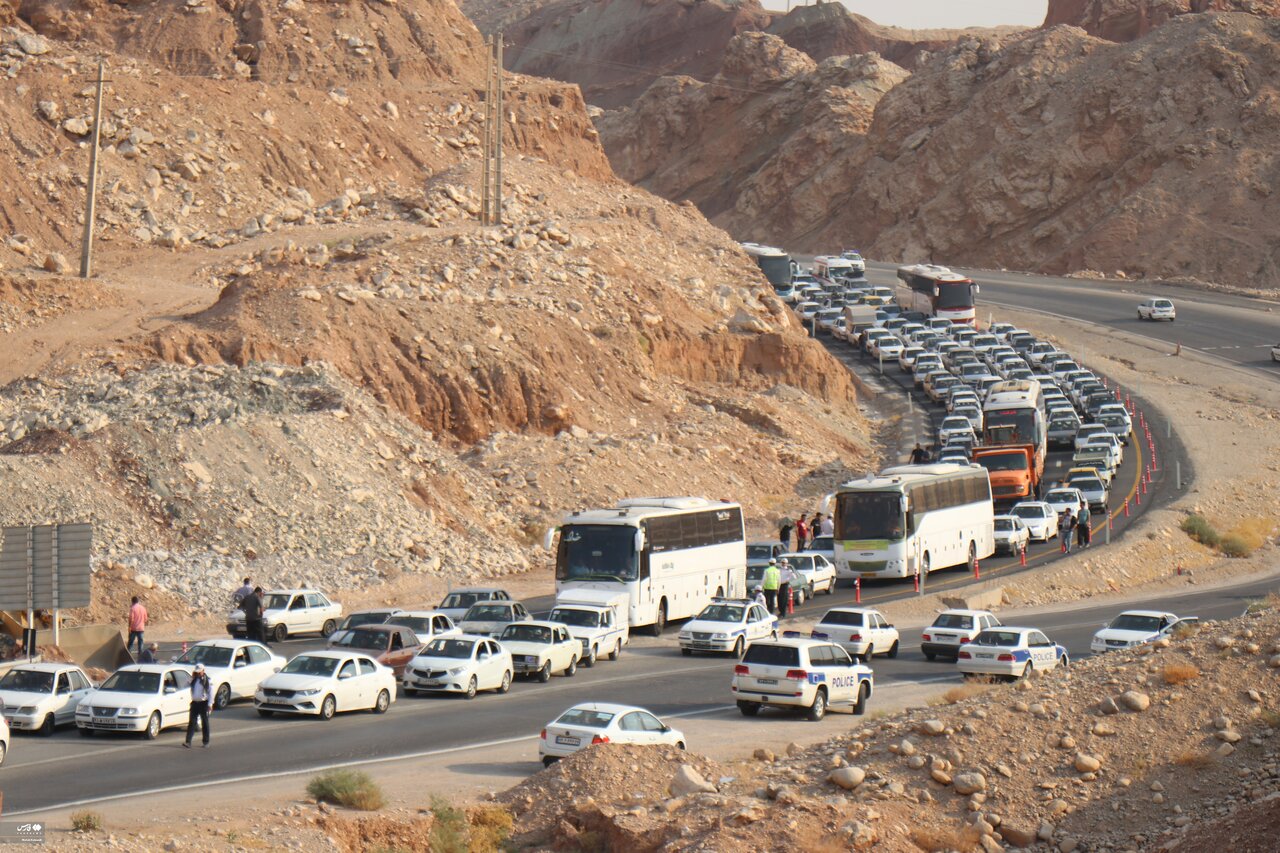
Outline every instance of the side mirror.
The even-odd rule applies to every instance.
[[[171,685],[166,685],[164,689],[165,694],[172,694],[177,692],[176,686]]]
[[[543,543],[543,548],[547,551],[551,551],[553,546],[554,538],[558,528],[554,527],[550,527],[544,532]]]
[[[339,680],[346,680],[352,677],[352,674],[348,672],[341,672],[338,677]]]

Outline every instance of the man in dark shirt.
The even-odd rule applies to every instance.
[[[246,632],[247,637],[266,644],[267,642],[263,617],[262,598],[263,592],[261,587],[259,586],[241,600],[241,608],[245,614]]]

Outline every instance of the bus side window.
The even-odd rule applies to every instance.
[[[641,552],[639,556],[639,576],[640,580],[646,580],[650,578],[650,560],[651,552],[649,547],[645,547]]]

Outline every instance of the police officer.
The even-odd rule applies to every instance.
[[[780,573],[780,584],[778,598],[778,607],[779,615],[787,615],[788,604],[793,587],[798,579],[797,574],[788,560],[784,559],[781,564]]]
[[[766,599],[768,609],[772,613],[777,612],[778,593],[781,582],[781,573],[778,567],[776,558],[770,558],[768,567],[764,571],[761,585]]]

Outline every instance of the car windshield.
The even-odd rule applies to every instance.
[[[263,610],[275,610],[284,609],[287,607],[292,596],[287,594],[273,593],[266,595],[263,604]]]
[[[851,612],[834,610],[826,613],[818,623],[821,624],[847,626],[861,626],[863,623],[863,614],[858,612]]]
[[[1123,417],[1117,414],[1104,414],[1099,417],[1099,421],[1102,425],[1110,427],[1116,426],[1121,427],[1125,426],[1125,421]]]
[[[998,517],[994,519],[994,529],[997,531],[1012,531],[1016,529],[1016,525],[1014,520],[1009,518],[1000,518]]]
[[[511,609],[507,606],[496,604],[478,604],[471,607],[463,617],[465,621],[504,621],[511,619]]]
[[[332,676],[338,665],[341,661],[337,659],[304,654],[295,657],[287,663],[281,671],[282,673],[312,676]]]
[[[989,471],[1004,471],[1027,470],[1029,461],[1024,453],[998,453],[990,455],[979,456],[976,461]]]
[[[977,635],[972,642],[974,645],[1011,647],[1017,646],[1020,640],[1020,634],[1016,632],[997,630],[984,630]]]
[[[1040,519],[1045,517],[1045,508],[1038,505],[1016,505],[1011,510],[1012,514],[1024,519]]]
[[[5,674],[0,680],[0,690],[17,691],[39,693],[52,693],[54,681],[54,673],[28,670],[14,669]]]
[[[455,593],[448,594],[441,604],[441,609],[460,609],[465,610],[469,608],[478,601],[488,600],[490,596],[486,593],[471,592],[465,593]]]
[[[743,663],[776,666],[784,666],[793,667],[799,665],[799,648],[792,646],[784,646],[755,643],[748,647],[743,659]]]
[[[388,633],[380,631],[350,630],[341,633],[332,640],[330,644],[336,647],[368,649],[382,651],[388,647]]]
[[[1074,487],[1083,491],[1103,491],[1103,486],[1102,481],[1095,477],[1076,477],[1071,480]]]
[[[384,623],[389,615],[391,615],[391,611],[381,610],[383,611],[370,611],[350,614],[344,620],[340,627],[346,629],[354,628],[359,626],[366,625]]]
[[[1132,614],[1121,614],[1113,620],[1108,627],[1112,629],[1121,630],[1153,632],[1159,631],[1161,619],[1155,616]]]
[[[938,628],[969,629],[973,627],[973,617],[959,614],[944,614],[939,615],[935,620],[932,627]]]
[[[615,717],[614,713],[583,708],[572,708],[567,711],[556,720],[556,724],[561,725],[599,729],[606,728]]]
[[[387,622],[403,627],[408,628],[420,636],[426,636],[433,633],[432,626],[432,618],[427,616],[397,616],[388,618]]]
[[[763,545],[747,545],[747,559],[767,559],[774,555],[774,546],[770,544]]]
[[[543,626],[538,626],[518,624],[514,624],[507,626],[500,637],[500,641],[513,642],[524,642],[546,644],[552,642],[552,634],[551,629]]]
[[[846,492],[837,497],[836,526],[836,536],[842,540],[900,540],[904,534],[902,496],[900,492]]]
[[[551,611],[549,620],[572,626],[594,628],[600,625],[600,614],[596,611],[574,608],[556,608]]]
[[[742,621],[745,608],[741,606],[712,604],[704,608],[696,618],[702,620],[717,622],[738,623]]]
[[[1074,491],[1062,490],[1051,490],[1045,497],[1045,502],[1052,503],[1077,502],[1078,498]]]
[[[636,580],[638,576],[636,553],[636,527],[624,525],[581,525],[565,525],[561,532],[557,554],[556,573],[557,580],[606,580],[623,581]]]
[[[161,679],[161,674],[157,672],[147,672],[132,670],[116,672],[104,682],[101,689],[105,692],[110,691],[147,694],[156,694],[159,690]]]
[[[177,659],[177,663],[192,664],[201,663],[208,667],[230,667],[233,649],[224,647],[198,644],[190,648]]]
[[[421,652],[420,656],[457,659],[471,659],[474,643],[466,640],[448,639],[441,638],[433,641]]]
[[[808,550],[815,551],[834,551],[834,536],[817,536],[813,539]],[[799,565],[801,564],[793,560],[793,565]],[[805,568],[809,568],[806,561],[800,561],[806,563]]]
[[[1050,423],[1049,428],[1050,431],[1071,431],[1077,428],[1076,421],[1063,419],[1064,420],[1055,420]]]

